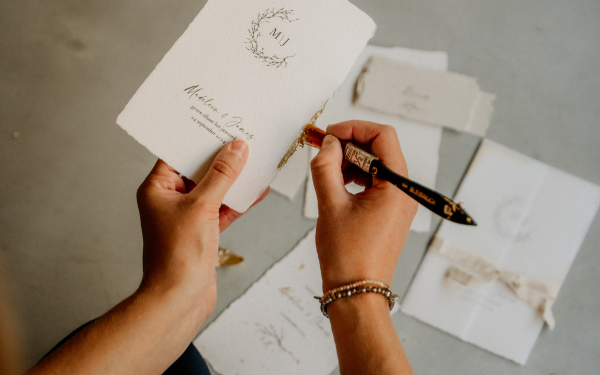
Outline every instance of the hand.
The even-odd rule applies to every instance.
[[[144,273],[141,289],[166,290],[173,288],[184,288],[187,295],[200,296],[204,303],[201,307],[202,321],[208,317],[214,308],[216,300],[216,266],[220,233],[243,214],[222,205],[223,198],[243,169],[248,156],[248,146],[243,140],[237,140],[224,146],[216,157],[207,173],[197,186],[190,180],[180,177],[178,172],[159,159],[151,172],[138,189],[137,197],[140,214],[144,244],[143,265]],[[268,188],[254,204],[265,198],[269,191]]]
[[[343,151],[338,139],[347,140],[376,155],[390,169],[408,178],[407,166],[399,144],[397,135],[393,127],[360,121],[349,121],[329,126],[321,149],[311,163],[311,169],[318,200],[319,215],[317,223],[316,242],[323,280],[323,288],[324,292],[342,285],[365,279],[377,280],[391,286],[396,265],[418,207],[416,202],[390,183],[367,174],[343,159]],[[354,195],[347,192],[344,185],[353,182],[366,187],[364,192]]]

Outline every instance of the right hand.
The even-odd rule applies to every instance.
[[[374,177],[360,170],[343,159],[343,150],[338,139],[347,140],[377,156],[388,168],[408,178],[407,167],[394,127],[361,121],[349,121],[329,126],[321,149],[311,163],[311,169],[318,201],[319,216],[317,221],[316,242],[323,281],[324,292],[342,285],[366,279],[376,280],[391,286],[395,268],[418,207],[417,203],[403,192],[389,182]],[[346,191],[344,184],[353,182],[366,187],[364,192],[354,195]]]

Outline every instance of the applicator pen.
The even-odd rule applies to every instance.
[[[443,195],[395,173],[386,166],[375,156],[346,141],[340,140],[344,153],[344,158],[364,171],[380,179],[388,181],[429,210],[445,219],[461,224],[475,226],[477,225],[473,219],[469,216],[463,208],[461,203],[455,203],[449,198]],[[311,124],[307,124],[304,128],[297,141],[299,145],[308,145],[320,149],[324,138],[328,133]]]

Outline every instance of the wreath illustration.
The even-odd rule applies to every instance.
[[[284,21],[293,22],[299,20],[290,18],[293,14],[294,10],[287,10],[283,8],[277,10],[273,9],[268,9],[261,14],[259,14],[256,20],[252,21],[252,27],[248,30],[249,36],[244,43],[249,44],[250,45],[245,48],[252,53],[254,57],[260,60],[268,66],[274,66],[276,69],[282,66],[286,67],[289,59],[295,56],[295,54],[290,56],[280,57],[275,54],[271,55],[266,55],[263,48],[259,46],[257,38],[261,36],[260,29],[261,24],[269,19],[278,18]]]

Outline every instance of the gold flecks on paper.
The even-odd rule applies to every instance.
[[[288,150],[279,163],[277,167],[279,171],[288,161],[294,153],[298,147],[304,147],[304,141],[305,135],[304,128],[292,145]]]
[[[235,254],[228,250],[224,248],[219,247],[216,268],[238,264],[243,262],[244,258]]]
[[[281,169],[288,161],[294,153],[298,147],[303,147],[306,145],[314,147],[320,149],[322,144],[323,140],[327,133],[309,122],[302,130],[292,145],[281,160],[278,166],[278,169]]]
[[[278,170],[280,170],[288,161],[299,146],[304,148],[306,133],[305,127],[303,129],[296,140],[294,142],[283,157],[278,165]],[[323,112],[325,108],[325,106],[329,100],[325,104],[322,109],[318,111],[314,114],[309,122],[310,125],[314,125],[317,120]]]

